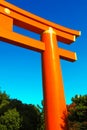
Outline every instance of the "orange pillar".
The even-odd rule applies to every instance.
[[[0,15],[0,28],[4,29],[5,30],[12,31],[13,29],[13,19],[8,16],[1,14]],[[6,9],[7,13],[6,11],[6,15],[9,11],[10,10]]]
[[[60,58],[58,53],[58,49],[57,40],[56,34],[50,26],[49,30],[47,30],[44,32],[43,32],[41,40],[45,43],[45,50],[42,54],[42,61],[43,77],[43,84],[44,100],[45,122],[46,127],[45,130],[67,130],[66,123],[66,106],[64,97],[64,93],[63,86],[61,70],[60,63]]]

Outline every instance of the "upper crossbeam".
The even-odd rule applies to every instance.
[[[80,31],[73,30],[59,25],[44,19],[37,16],[15,6],[9,3],[4,1],[5,0],[0,0],[0,40],[25,48],[40,52],[46,51],[45,50],[45,43],[41,41],[33,39],[23,35],[13,32],[13,25],[16,25],[26,29],[30,31],[32,31],[41,35],[43,34],[43,32],[53,33],[57,36],[57,40],[64,43],[69,44],[75,41],[76,37],[80,35]],[[74,61],[77,60],[76,53],[60,48],[58,48],[57,53],[58,51],[58,56],[60,56],[60,58],[70,61]]]
[[[13,18],[14,24],[21,27],[34,32],[40,34],[44,31],[47,30],[48,30],[49,27],[52,27],[54,30],[56,32],[58,41],[68,44],[69,44],[75,41],[76,37],[80,35],[80,31],[73,30],[59,25],[44,19],[40,17],[26,11],[24,11],[24,10],[17,7],[5,1],[3,1],[1,0],[0,3],[0,13],[7,15],[12,18]],[[7,8],[11,11],[10,12],[9,14],[6,14],[5,9],[6,8]]]

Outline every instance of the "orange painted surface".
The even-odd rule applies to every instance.
[[[0,28],[0,40],[10,43],[14,45],[29,49],[39,52],[41,52],[45,50],[45,46],[43,42],[30,38],[16,33],[15,32],[11,32],[6,30],[2,28]]]
[[[53,31],[54,30],[48,30],[48,31],[43,33],[42,36],[42,40],[45,44],[45,50],[42,54],[42,60],[43,76],[43,85],[44,97],[45,113],[45,118],[46,130],[67,130],[66,125],[66,107],[64,95],[63,84],[61,71],[60,62],[60,58],[58,54],[57,40],[56,35]]]
[[[13,19],[2,14],[0,14],[0,29],[2,27],[6,29],[4,30],[7,30],[12,31],[13,25]]]
[[[6,14],[6,12],[4,10],[5,8],[1,6],[0,8],[0,12],[4,14],[5,15],[9,16],[9,17],[13,18],[14,24],[21,27],[26,29],[37,33],[40,34],[44,31],[48,29],[50,27],[42,23],[32,19],[29,17],[25,17],[25,15],[20,14],[12,10],[9,10],[12,12],[10,14]],[[57,34],[58,40],[62,42],[69,43],[73,43],[71,42],[75,41],[75,36],[73,35],[71,35],[62,31],[58,30],[55,30]]]
[[[69,44],[70,43],[74,42],[75,40],[75,36],[79,36],[81,34],[79,33],[81,32],[70,29],[67,28],[51,22],[42,18],[39,17],[35,15],[21,9],[13,5],[8,3],[9,2],[1,1],[0,4],[1,5],[0,8],[0,12],[6,15],[9,15],[5,13],[4,8],[6,8],[10,9],[11,13],[10,12],[9,17],[12,17],[14,20],[14,24],[15,24],[19,26],[27,29],[40,34],[44,31],[48,29],[50,25],[52,27],[53,27],[56,32],[57,36],[59,41],[64,42]]]
[[[58,48],[57,42],[60,41],[64,43],[69,44],[75,41],[76,37],[80,35],[80,31],[73,30],[59,25],[39,17],[35,15],[25,11],[3,0],[0,0],[0,40],[7,42],[11,44],[36,51],[42,53],[42,61],[43,81],[43,91],[44,95],[45,113],[45,126],[46,126],[45,130],[68,130],[67,125],[67,114],[66,105],[65,101],[63,84],[62,77],[60,62],[60,58],[70,61],[74,61],[77,60],[76,53],[67,50],[61,49],[63,48]],[[16,25],[26,29],[32,31],[41,35],[41,41],[33,39],[29,37],[13,32],[13,25]]]
[[[24,36],[20,34],[13,32],[13,19],[11,17],[1,14],[0,15],[0,40],[13,44],[24,48],[30,49],[36,51],[41,52],[45,50],[45,44],[43,42],[30,38],[26,36]],[[9,10],[5,10],[8,11],[5,13],[9,13]]]
[[[65,59],[63,60],[67,60],[73,62],[77,60],[77,56],[75,52],[73,52],[60,48],[58,48],[58,52],[60,56],[60,58]]]
[[[74,35],[79,36],[80,34],[80,32],[75,30],[70,29],[60,25],[54,23],[44,19],[40,17],[28,12],[13,5],[7,2],[2,0],[0,3],[0,5],[4,6],[5,8],[5,6],[10,9],[11,9],[15,12],[17,12],[17,13],[32,19],[35,21],[42,23],[45,25],[50,26],[53,28],[56,28],[54,29],[58,30]]]

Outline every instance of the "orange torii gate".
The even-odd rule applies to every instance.
[[[70,44],[75,41],[76,37],[80,36],[80,31],[76,31],[59,25],[39,17],[35,15],[21,9],[3,0],[0,0],[0,40],[3,41],[25,48],[29,49],[34,50],[41,53],[42,55],[42,68],[43,74],[42,72],[43,82],[44,104],[45,118],[45,130],[68,130],[67,123],[67,113],[65,100],[64,95],[63,84],[61,70],[60,62],[60,58],[70,61],[74,62],[73,61],[77,60],[76,53],[60,48],[58,48],[57,42],[59,41],[68,44]],[[13,32],[12,27],[13,29],[13,25],[16,25],[26,29],[32,31],[41,35],[41,41],[33,39],[29,37]]]

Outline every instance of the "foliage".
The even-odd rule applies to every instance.
[[[44,116],[44,103],[42,100],[42,106],[37,105],[37,106],[30,104],[23,104],[20,100],[14,99],[10,99],[10,98],[5,92],[1,92],[0,90],[0,130],[43,130],[45,129]],[[69,105],[67,105],[68,114],[69,130],[86,130],[87,128],[87,116],[86,118],[87,112],[87,95],[81,96],[76,95],[76,96],[72,98],[72,103]]]
[[[4,91],[3,94],[0,90],[0,108],[1,108],[9,103],[9,97]]]
[[[0,92],[0,130],[38,130],[40,127],[41,117],[39,108],[31,104],[24,104],[20,101],[16,99],[10,99],[8,95],[4,92]]]
[[[71,104],[67,106],[68,110],[68,114],[69,124],[70,130],[86,130],[87,128],[87,95],[82,96],[80,95],[81,96],[76,95],[76,96],[72,98],[72,104]]]
[[[38,105],[37,106],[40,111],[40,120],[38,130],[44,130],[45,129],[45,125],[44,114],[44,102],[43,99],[41,103],[42,107]]]
[[[4,126],[4,129],[11,130],[19,130],[19,129],[21,126],[21,119],[19,113],[15,110],[17,109],[13,109],[11,110],[9,109],[8,111],[4,113],[5,114],[0,117],[1,130]]]
[[[0,124],[0,130],[7,130],[7,126]]]

